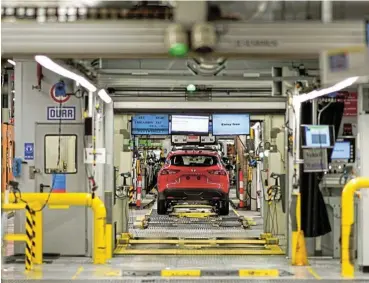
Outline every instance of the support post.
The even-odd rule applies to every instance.
[[[114,186],[116,185],[114,181],[115,180],[114,157],[114,114],[113,103],[108,104],[104,103],[104,110],[105,114],[104,121],[104,133],[106,156],[106,162],[104,165],[104,201],[106,209],[106,253],[107,259],[112,259],[112,253],[114,240],[113,235],[113,216],[114,194],[115,190]],[[109,178],[105,176],[114,176],[114,178]]]
[[[342,206],[341,227],[341,273],[342,277],[349,278],[354,278],[354,267],[353,260],[350,256],[350,240],[351,234],[353,230],[354,218],[354,200],[355,192],[360,189],[369,189],[369,178],[364,178],[360,177],[354,179],[347,183],[343,190],[342,195],[342,200],[341,208]]]
[[[36,244],[34,239],[36,235],[34,230],[35,222],[34,217],[35,213],[29,205],[26,205],[26,217],[25,230],[27,238],[26,240],[25,251],[25,268],[28,272],[29,271],[33,269],[33,265],[35,262],[35,251],[37,248]]]
[[[306,246],[304,238],[304,234],[301,228],[301,200],[300,185],[301,145],[301,132],[300,128],[301,122],[301,103],[293,103],[293,108],[295,113],[294,128],[293,126],[295,139],[294,140],[294,169],[292,181],[293,190],[292,195],[292,200],[290,208],[292,223],[292,240],[291,238],[292,246],[292,265],[304,266],[308,264],[307,256],[306,251]]]

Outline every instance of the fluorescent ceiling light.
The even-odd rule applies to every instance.
[[[106,104],[107,102],[107,104],[112,102],[112,99],[105,90],[106,89],[102,89],[98,91],[98,95]]]
[[[7,62],[14,66],[16,65],[15,61],[14,61],[10,59],[6,60],[9,61]]]
[[[293,102],[296,106],[296,104],[300,104],[306,101],[314,99],[325,95],[339,91],[350,86],[356,82],[359,78],[360,77],[350,77],[334,85],[334,86],[319,90],[315,90],[306,94],[303,94],[296,96],[293,97]]]
[[[45,68],[64,77],[68,78],[75,81],[78,84],[85,88],[89,91],[94,93],[97,89],[93,84],[88,81],[88,80],[81,76],[68,70],[56,63],[46,56],[37,55],[35,58],[36,62],[37,62]]]

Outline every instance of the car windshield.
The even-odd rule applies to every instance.
[[[170,164],[171,164],[175,166],[212,166],[217,164],[219,159],[215,156],[207,155],[197,155],[193,154],[191,155],[175,155],[170,158]]]

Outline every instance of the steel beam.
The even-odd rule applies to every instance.
[[[103,86],[126,88],[133,87],[152,88],[150,87],[159,88],[166,88],[181,87],[185,88],[190,84],[201,85],[213,88],[272,88],[272,81],[270,81],[271,77],[264,79],[254,79],[235,77],[212,77],[190,76],[171,76],[167,77],[159,76],[128,76],[105,74],[100,74],[98,77],[98,85]]]
[[[254,110],[259,111],[284,111],[286,108],[286,102],[285,98],[277,99],[270,97],[264,99],[253,99],[250,98],[243,101],[230,101],[229,98],[222,101],[174,101],[168,101],[168,99],[159,102],[157,97],[154,101],[120,101],[114,102],[114,110],[120,110],[132,111],[143,110],[159,110],[163,111],[180,110],[197,110],[201,111],[212,110],[219,110],[228,111],[226,110],[250,111]]]
[[[179,249],[128,249],[123,245],[119,245],[114,252],[115,255],[281,255],[285,254],[283,250],[278,246],[266,246],[265,249],[232,249],[228,248],[214,249]]]
[[[2,39],[2,57],[9,56],[42,54],[63,57],[82,57],[89,58],[93,57],[118,58],[167,57],[167,50],[164,44],[165,30],[171,22],[163,21],[111,21],[71,23],[53,23],[41,24],[34,22],[3,22],[1,31]],[[365,44],[364,27],[362,21],[342,22],[337,22],[326,24],[310,21],[306,23],[262,23],[258,24],[238,23],[214,23],[219,31],[226,31],[220,36],[216,49],[218,55],[235,56],[252,56],[261,55],[270,57],[299,58],[305,55],[316,58],[321,50],[339,48],[347,46]]]

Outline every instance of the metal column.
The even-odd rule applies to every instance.
[[[358,166],[360,166],[360,176],[366,177],[369,176],[369,165],[367,157],[369,154],[369,149],[368,145],[369,135],[369,89],[359,85],[358,94],[359,99],[358,104],[358,137],[357,146]],[[359,235],[358,236],[358,265],[367,271],[369,267],[369,243],[367,239],[369,238],[369,224],[367,220],[369,212],[369,190],[361,190],[361,196],[359,205],[358,218]]]
[[[106,237],[110,237],[110,240],[107,240],[107,244],[111,244],[115,242],[113,228],[113,202],[114,194],[113,196],[114,188],[114,179],[115,175],[114,168],[114,116],[113,103],[108,104],[104,104],[105,115],[104,118],[104,134],[105,142],[106,158],[106,162],[104,168],[104,201],[106,209],[106,215],[107,233]],[[112,177],[106,177],[110,175]]]
[[[312,105],[312,124],[316,125],[321,122],[319,121],[318,120],[318,101],[319,100],[315,99],[311,101]],[[315,250],[314,252],[315,256],[321,256],[322,254],[322,240],[321,236],[319,236],[315,238]]]

